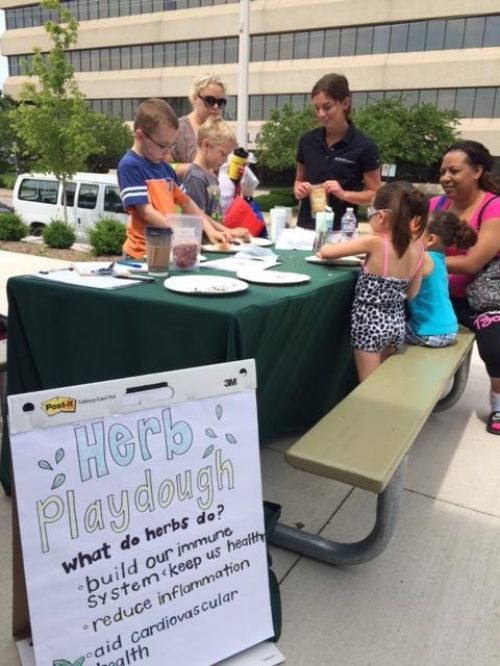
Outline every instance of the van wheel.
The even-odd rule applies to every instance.
[[[41,223],[35,222],[30,225],[30,235],[37,237],[41,237],[43,232],[44,226],[46,226]]]

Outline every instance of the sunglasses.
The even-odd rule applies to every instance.
[[[213,96],[208,95],[204,96],[199,94],[198,97],[202,100],[204,104],[207,108],[211,108],[215,106],[222,108],[226,106],[227,102],[227,98],[217,98]]]
[[[383,208],[385,209],[378,209],[374,207],[370,206],[367,209],[367,218],[370,219],[377,214],[386,211],[391,212],[391,209]]]
[[[174,148],[175,147],[175,143],[173,142],[169,142],[161,143],[157,141],[151,136],[143,130],[142,129],[142,133],[163,152],[168,151]]]

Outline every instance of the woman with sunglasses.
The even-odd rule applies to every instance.
[[[183,178],[185,173],[195,157],[197,149],[197,136],[199,128],[210,116],[217,117],[221,116],[227,102],[225,95],[226,84],[220,77],[210,74],[205,74],[196,78],[191,87],[189,98],[193,110],[187,115],[179,118],[179,126],[175,144],[171,151],[172,161],[176,163],[175,170],[179,179]]]

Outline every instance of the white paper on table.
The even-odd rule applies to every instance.
[[[286,661],[284,656],[278,649],[275,644],[268,641],[265,641],[229,658],[218,663],[217,666],[275,666]]]
[[[84,261],[81,262],[73,262],[71,265],[74,270],[80,275],[88,276],[98,274],[100,274],[110,268],[114,268],[115,262]]]
[[[278,258],[275,254],[273,257],[263,258],[251,258],[235,256],[206,262],[201,266],[203,267],[232,272],[238,272],[243,269],[250,268],[257,270],[263,270],[279,264]]]
[[[61,269],[59,270],[53,270],[46,272],[38,272],[32,274],[34,277],[67,284],[84,287],[89,287],[99,289],[111,289],[128,287],[144,283],[138,280],[125,280],[108,275],[103,274],[95,275],[80,275],[76,270],[68,269]]]
[[[130,262],[126,264],[122,264],[119,262],[109,262],[85,261],[83,262],[74,262],[70,265],[79,275],[88,276],[103,274],[102,273],[104,269],[105,272],[112,263],[112,274],[116,275],[123,274],[127,275],[132,272],[143,273],[147,273],[148,269],[146,262]]]
[[[311,251],[313,247],[315,236],[315,231],[298,227],[293,228],[287,228],[282,231],[275,246],[276,250],[289,250],[293,249],[300,250]]]

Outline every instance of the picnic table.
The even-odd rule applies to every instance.
[[[256,359],[258,388],[257,393],[260,438],[264,441],[309,428],[345,396],[357,383],[349,340],[349,315],[356,275],[355,269],[306,263],[305,258],[310,253],[298,251],[279,251],[280,270],[304,273],[312,277],[309,283],[292,286],[249,285],[248,290],[234,295],[215,296],[194,296],[166,291],[163,280],[122,289],[102,290],[72,286],[26,276],[10,278],[7,286],[9,305],[9,333],[7,357],[7,394],[14,394],[250,358]],[[7,427],[4,423],[0,480],[9,493],[9,447]],[[230,275],[202,267],[203,274]]]

